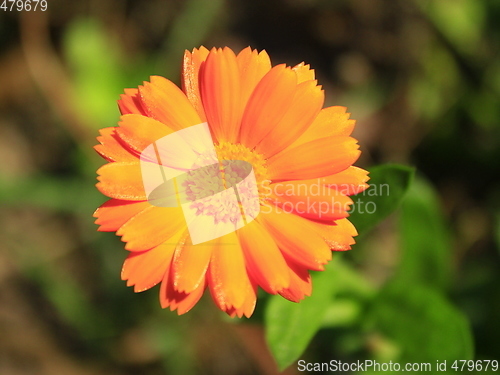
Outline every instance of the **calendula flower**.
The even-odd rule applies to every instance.
[[[208,288],[216,305],[231,316],[250,316],[254,311],[258,287],[296,302],[312,293],[310,270],[322,270],[334,251],[349,250],[357,233],[347,218],[352,195],[366,189],[367,171],[353,166],[360,154],[356,140],[350,136],[355,124],[344,107],[324,107],[324,92],[316,82],[314,70],[303,63],[291,68],[283,64],[272,67],[268,54],[247,48],[236,55],[230,48],[208,50],[202,47],[185,53],[182,74],[182,89],[163,77],[155,76],[136,89],[126,89],[118,103],[122,114],[119,126],[102,129],[96,151],[109,162],[98,170],[98,189],[110,199],[94,212],[100,231],[115,231],[122,239],[129,254],[123,265],[122,277],[137,292],[146,290],[160,283],[160,304],[182,314],[190,310]],[[146,168],[154,168],[165,182],[160,187],[148,186]],[[163,170],[178,172],[173,179],[166,178]]]

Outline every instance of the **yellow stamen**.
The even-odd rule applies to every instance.
[[[259,200],[263,205],[270,191],[269,186],[270,182],[267,169],[266,161],[263,155],[247,148],[241,144],[235,144],[227,142],[221,142],[215,146],[217,156],[219,160],[240,160],[248,162],[252,165],[256,180],[259,194]]]

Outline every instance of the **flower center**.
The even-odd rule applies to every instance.
[[[215,224],[221,222],[238,224],[245,223],[256,217],[270,190],[266,162],[262,155],[240,144],[233,144],[226,141],[215,145],[217,160],[213,153],[200,154],[195,165],[201,166],[188,172],[188,178],[183,182],[188,200],[192,201],[191,208],[196,210],[196,215],[213,216]]]
[[[215,146],[216,152],[219,160],[240,160],[249,163],[253,168],[259,194],[259,201],[263,203],[269,193],[269,186],[270,182],[267,169],[266,161],[263,155],[251,150],[240,144],[234,144],[227,142],[222,142]]]

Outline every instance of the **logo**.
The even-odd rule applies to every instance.
[[[171,133],[149,145],[141,152],[140,163],[143,183],[149,203],[158,207],[181,207],[191,239],[192,244],[199,244],[233,232],[254,220],[260,212],[258,188],[252,165],[244,160],[219,160],[207,122]]]

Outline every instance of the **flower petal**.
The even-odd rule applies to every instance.
[[[279,293],[281,296],[293,302],[298,302],[306,297],[311,295],[312,291],[312,280],[307,270],[302,267],[298,266],[295,262],[288,259],[287,257],[287,262],[290,269],[290,283],[289,287],[282,290]]]
[[[122,241],[126,242],[125,249],[132,251],[141,251],[150,249],[166,241],[180,230],[185,230],[186,225],[181,207],[157,207],[151,206],[130,219],[118,230],[116,234],[122,237]]]
[[[336,190],[345,195],[354,195],[366,190],[369,186],[366,182],[370,179],[368,176],[369,172],[363,169],[353,166],[351,166],[345,170],[332,175],[323,177],[319,179],[306,180],[302,180],[302,182],[307,184],[319,181],[321,184]]]
[[[159,283],[163,278],[166,271],[170,266],[177,243],[181,237],[182,230],[166,242],[146,251],[140,252],[133,252],[129,254],[123,265],[121,276],[122,280],[127,280],[127,286],[134,286],[134,292],[140,292],[149,289]]]
[[[258,54],[257,50],[252,50],[249,46],[240,52],[237,56],[241,85],[241,102],[244,108],[248,101],[256,86],[264,76],[264,75],[268,73],[271,68],[271,61],[265,49]]]
[[[149,116],[161,122],[175,131],[194,125],[202,123],[201,119],[183,91],[172,82],[163,77],[157,76],[150,76],[150,82],[144,82],[143,86],[138,87],[143,102]]]
[[[355,126],[355,120],[349,120],[350,113],[346,113],[346,108],[339,106],[333,106],[322,109],[312,124],[290,147],[290,148],[321,138],[332,136],[350,136]]]
[[[249,318],[252,315],[256,305],[257,293],[257,285],[250,284],[244,292],[245,299],[241,307],[237,308],[231,307],[224,309],[220,308],[223,310],[231,317],[235,317],[236,316],[240,318],[244,315]]]
[[[299,84],[303,82],[311,80],[315,80],[315,70],[311,69],[309,64],[305,64],[304,62],[300,62],[302,63],[298,64],[292,68],[297,74],[297,83]]]
[[[122,162],[131,161],[129,162],[137,161],[137,156],[130,152],[117,138],[116,131],[117,127],[108,127],[100,130],[100,136],[96,137],[100,144],[93,147],[104,159],[110,161],[124,161]]]
[[[333,224],[320,223],[318,222],[312,222],[317,232],[322,236],[333,251],[343,251],[352,249],[350,245],[355,243],[354,237],[358,235],[358,234],[353,224],[347,219],[336,220]]]
[[[127,115],[123,115],[120,119],[119,126],[116,130],[118,137],[133,150],[140,154],[145,148],[154,142],[174,132],[174,131],[164,124],[151,118],[145,116],[134,114]]]
[[[139,94],[139,90],[135,88],[131,89],[125,89],[125,94],[121,94],[118,103],[119,109],[122,115],[129,114],[137,114],[146,115],[146,110],[143,105],[141,98]]]
[[[139,162],[113,162],[100,167],[97,172],[99,181],[96,186],[101,193],[111,198],[136,201],[143,201],[147,200],[142,181],[142,176]]]
[[[285,181],[269,185],[272,193],[269,199],[272,203],[289,213],[293,213],[309,219],[331,221],[347,217],[350,206],[353,202],[348,196],[337,190],[321,184],[321,178],[316,179],[306,180]]]
[[[257,145],[256,150],[268,158],[283,150],[291,144],[309,127],[320,111],[324,102],[324,93],[320,86],[317,86],[317,81],[313,81],[309,80],[298,85],[290,107],[284,116],[261,142]]]
[[[203,105],[208,123],[216,138],[219,142],[226,141],[234,143],[236,141],[240,126],[243,109],[241,101],[241,97],[240,76],[235,54],[232,50],[226,47],[225,49],[212,49],[200,71],[200,89]]]
[[[265,212],[262,212],[257,219],[273,237],[280,250],[298,264],[309,269],[318,270],[324,270],[323,265],[327,263],[331,258],[331,251],[321,236],[316,232],[314,227],[309,220],[304,219],[298,216],[276,209]]]
[[[296,90],[296,84],[297,80],[296,73],[291,69],[282,64],[274,67],[266,74],[258,84],[250,97],[245,109],[242,120],[240,134],[240,142],[247,147],[252,149],[276,126],[286,113],[290,107]]]
[[[151,205],[147,202],[143,201],[139,202],[114,199],[110,199],[102,205],[92,215],[98,219],[94,223],[101,226],[97,229],[100,231],[115,231],[117,230],[130,219]]]
[[[245,262],[243,254],[238,238],[235,233],[231,233],[220,238],[216,246],[214,246],[209,268],[209,286],[213,299],[222,310],[226,311],[232,307],[237,309],[241,308],[244,303],[247,296],[247,292],[252,288],[245,266]]]
[[[203,294],[207,283],[205,277],[191,293],[178,292],[174,287],[174,284],[172,278],[172,267],[165,273],[160,290],[160,303],[163,308],[169,307],[171,311],[177,310],[177,314],[181,315],[189,311],[199,300]]]
[[[280,251],[271,235],[266,231],[262,225],[255,221],[253,221],[248,224],[237,231],[247,264],[247,269],[251,277],[268,293],[275,294],[284,288],[289,287],[290,279],[288,267]]]
[[[268,169],[271,180],[279,180],[310,179],[330,175],[345,170],[355,162],[360,154],[359,147],[355,139],[347,136],[333,136],[314,140],[292,148],[290,147],[268,159]]]
[[[194,48],[192,53],[186,50],[184,55],[181,79],[182,83],[182,88],[187,97],[197,112],[202,122],[206,121],[205,111],[202,104],[199,86],[199,73],[201,64],[205,61],[210,50],[202,46],[198,49]]]
[[[190,293],[196,289],[202,282],[205,278],[205,275],[217,240],[212,240],[200,244],[194,245],[186,243],[178,247],[175,253],[172,266],[173,278],[172,277],[174,289],[183,293]]]

